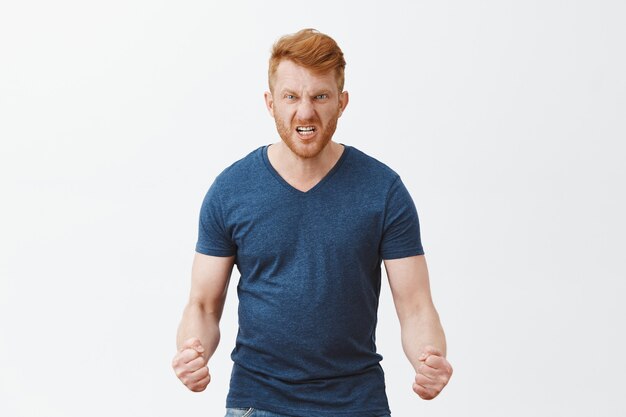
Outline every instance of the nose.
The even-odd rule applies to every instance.
[[[297,113],[296,115],[299,120],[311,120],[315,118],[315,110],[311,99],[302,99],[298,104]]]

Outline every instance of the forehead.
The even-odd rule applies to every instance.
[[[274,74],[273,79],[274,85],[276,89],[291,89],[295,90],[308,89],[315,89],[336,90],[338,87],[335,72],[331,71],[323,73],[317,73],[312,71],[289,60],[283,60],[278,65]]]

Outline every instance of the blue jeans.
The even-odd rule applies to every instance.
[[[227,408],[227,412],[225,417],[291,417],[289,416],[252,408]],[[389,414],[379,417],[391,417]]]

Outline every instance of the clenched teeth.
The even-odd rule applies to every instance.
[[[312,126],[309,126],[305,127],[297,127],[296,129],[299,133],[303,133],[312,132],[316,129]]]

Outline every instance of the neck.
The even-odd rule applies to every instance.
[[[302,158],[293,153],[282,141],[271,145],[268,149],[268,157],[275,170],[290,184],[299,189],[306,189],[312,187],[328,173],[337,162],[344,150],[344,146],[334,142],[330,141],[319,154],[311,158]]]

